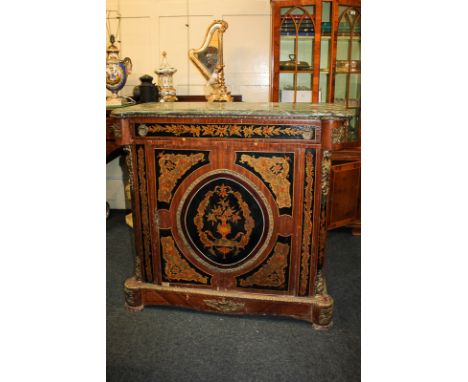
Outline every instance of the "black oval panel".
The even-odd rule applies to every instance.
[[[245,260],[258,249],[264,240],[264,234],[267,230],[264,208],[252,191],[248,186],[242,184],[235,179],[218,175],[208,180],[191,192],[183,209],[182,218],[183,222],[182,226],[189,243],[198,255],[216,265],[223,267],[231,267],[237,265]]]

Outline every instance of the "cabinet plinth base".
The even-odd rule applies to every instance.
[[[322,295],[311,297],[301,297],[244,292],[240,291],[220,291],[208,289],[159,285],[137,281],[135,278],[130,278],[125,281],[126,299],[126,306],[133,311],[142,310],[145,305],[167,305],[215,313],[238,315],[284,316],[306,321],[312,323],[314,328],[318,330],[328,329],[331,325],[333,299],[327,295]]]

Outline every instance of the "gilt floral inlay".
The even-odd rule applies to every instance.
[[[148,201],[146,176],[145,151],[143,146],[139,146],[137,151],[138,161],[138,177],[141,208],[141,220],[142,226],[141,228],[143,236],[143,246],[145,263],[146,279],[148,281],[153,281],[152,268],[151,239],[149,221]]]
[[[290,164],[291,158],[288,154],[271,156],[258,154],[252,155],[242,154],[238,160],[239,164],[245,164],[252,168],[268,185],[275,197],[279,208],[291,208],[291,184],[289,179],[290,177]]]
[[[225,261],[227,256],[235,256],[248,244],[255,223],[248,206],[239,192],[235,191],[229,186],[222,184],[214,187],[214,190],[208,192],[198,207],[194,221],[201,241],[207,250],[214,255],[220,254]],[[243,225],[241,230],[233,228],[243,219]]]
[[[165,236],[161,238],[162,255],[164,260],[164,270],[165,278],[169,281],[182,281],[206,284],[208,283],[208,277],[202,275],[189,265],[187,261],[183,259],[176,247],[172,237],[168,236]]]
[[[321,195],[320,218],[320,227],[318,241],[318,262],[317,266],[319,271],[323,266],[325,255],[325,246],[327,231],[326,223],[327,209],[327,202],[330,185],[331,157],[331,152],[328,150],[324,150],[322,154],[321,179]]]
[[[322,195],[325,199],[328,194],[330,184],[329,180],[331,168],[331,151],[327,150],[325,150],[322,155],[322,159],[321,176],[322,177],[321,182],[321,187]]]
[[[274,248],[273,255],[257,270],[252,274],[244,278],[240,278],[239,285],[242,287],[260,287],[279,289],[286,289],[288,260],[290,249],[289,243],[285,243],[278,241]]]
[[[134,187],[134,179],[133,162],[133,158],[134,152],[131,145],[126,145],[124,147],[127,168],[130,188],[131,201],[133,208],[135,201],[135,196],[134,194],[136,191]],[[143,276],[142,275],[142,260],[138,253],[135,257],[135,276],[137,280],[141,281]]]
[[[144,127],[148,135],[164,135],[181,136],[204,137],[263,138],[276,138],[311,139],[315,139],[315,127],[311,126],[304,126],[298,129],[297,126],[281,125],[249,125],[227,124],[145,124]]]
[[[133,178],[134,174],[133,171],[132,146],[130,145],[125,145],[124,148],[124,152],[126,152],[126,156],[125,156],[128,174],[128,177],[130,186],[132,193],[134,190],[134,185]]]
[[[312,227],[313,186],[314,174],[313,156],[312,152],[308,150],[305,157],[305,182],[304,195],[303,224],[302,252],[301,256],[300,285],[299,291],[300,295],[305,295],[307,291],[309,276],[311,249]]]
[[[247,258],[260,246],[267,228],[263,211],[256,196],[242,184],[230,178],[217,177],[207,181],[201,186],[194,189],[182,212],[183,220],[183,233],[198,256],[202,257],[219,266],[235,266]]]
[[[172,152],[163,152],[165,151],[157,153],[157,158],[159,167],[158,186],[158,201],[169,203],[172,197],[174,188],[179,180],[193,167],[198,163],[205,161],[206,153],[180,154],[176,154]]]

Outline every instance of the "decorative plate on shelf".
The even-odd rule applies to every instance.
[[[302,61],[297,61],[297,63],[296,64],[296,59],[295,54],[290,54],[289,56],[290,60],[286,61],[280,61],[280,70],[295,70],[297,65],[297,70],[307,70],[311,69],[311,67],[308,62]]]
[[[337,60],[336,63],[336,71],[337,73],[350,72],[359,72],[360,70],[360,63],[362,63],[358,60]]]

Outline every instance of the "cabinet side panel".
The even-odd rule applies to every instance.
[[[328,220],[327,224],[329,229],[345,225],[354,221],[358,218],[359,202],[360,176],[360,168],[359,163],[349,163],[349,164],[338,166],[333,166],[331,173],[331,188]]]

